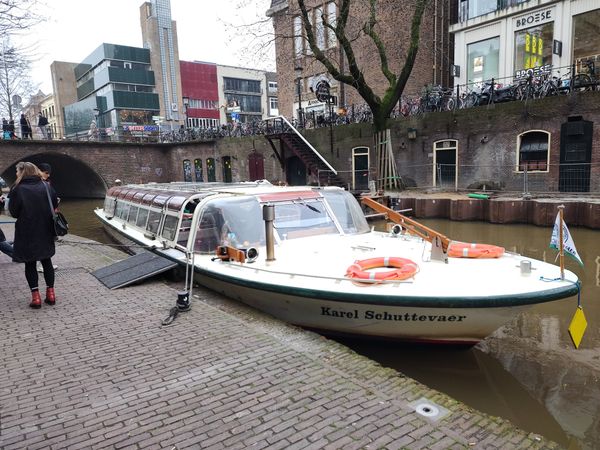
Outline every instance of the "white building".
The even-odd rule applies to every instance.
[[[268,116],[268,93],[265,71],[259,70],[228,66],[221,65],[217,65],[217,76],[220,110],[220,122],[223,124],[234,121],[245,123],[263,120]]]
[[[510,83],[529,69],[551,71],[556,75],[568,74],[574,63],[576,73],[587,70],[582,61],[591,60],[600,68],[600,0],[458,0],[458,22],[449,27],[455,38],[455,84],[475,83],[493,78],[501,83]]]

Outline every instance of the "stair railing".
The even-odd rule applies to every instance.
[[[290,130],[298,136],[325,165],[337,176],[337,172],[324,158],[304,137],[284,116],[277,116],[277,117],[266,119],[269,120],[281,120],[288,126]]]

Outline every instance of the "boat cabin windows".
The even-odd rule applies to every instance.
[[[149,212],[148,210],[142,207],[139,210],[135,225],[140,228],[145,229],[148,218]]]
[[[161,218],[162,215],[160,211],[150,211],[146,228],[147,230],[148,231],[154,234],[157,234],[158,232],[159,227]]]
[[[165,239],[170,241],[174,240],[177,231],[179,220],[177,216],[167,215],[165,217],[161,235]]]
[[[135,225],[137,219],[138,209],[140,209],[136,206],[132,206],[134,205],[130,206],[130,209],[128,217],[128,223]]]

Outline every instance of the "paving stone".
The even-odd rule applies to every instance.
[[[101,246],[89,247],[58,242],[55,260],[58,265],[56,289],[59,296],[56,307],[30,311],[22,265],[13,264],[1,254],[0,317],[4,333],[0,343],[0,403],[3,409],[0,424],[0,449],[70,448],[139,448],[282,449],[367,449],[468,448],[468,442],[476,442],[477,448],[555,449],[559,445],[513,427],[509,422],[481,414],[392,370],[384,368],[334,342],[223,299],[211,291],[195,287],[192,310],[179,316],[169,328],[159,325],[173,305],[180,285],[168,285],[158,279],[116,290],[108,290],[89,273],[123,257],[122,253]],[[418,417],[407,404],[424,395],[450,411],[450,415],[435,424]],[[75,242],[85,242],[76,236],[67,236]]]

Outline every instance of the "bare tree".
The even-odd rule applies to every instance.
[[[313,55],[337,81],[355,88],[372,111],[376,131],[381,131],[387,128],[386,122],[399,99],[411,74],[419,47],[421,22],[428,0],[416,0],[410,30],[410,40],[407,47],[403,65],[399,73],[394,73],[390,68],[390,58],[378,30],[379,20],[377,13],[378,0],[368,0],[369,6],[368,20],[362,25],[361,30],[365,37],[370,38],[376,49],[379,58],[380,68],[388,83],[383,96],[377,95],[364,76],[364,72],[358,61],[353,45],[358,36],[353,36],[347,32],[352,8],[355,4],[364,2],[364,0],[339,0],[339,15],[334,23],[329,23],[327,14],[323,13],[321,18],[324,26],[333,32],[344,54],[347,68],[342,68],[338,61],[334,61],[327,53],[322,50],[317,43],[313,25],[310,20],[305,0],[298,0],[306,39]]]
[[[23,31],[40,22],[41,18],[37,13],[36,8],[39,4],[38,0],[0,0],[0,35],[4,36],[12,34],[16,32]]]
[[[304,36],[313,57],[322,64],[327,72],[337,81],[354,88],[371,109],[375,131],[375,144],[378,154],[378,184],[380,188],[399,186],[392,152],[391,137],[388,127],[388,118],[399,100],[411,74],[419,48],[421,23],[429,0],[415,0],[411,2],[394,2],[396,7],[408,8],[414,6],[410,30],[410,37],[403,52],[404,60],[400,63],[398,73],[391,69],[391,59],[398,59],[398,54],[389,55],[384,41],[381,36],[382,26],[378,14],[383,14],[379,4],[385,2],[377,0],[338,0],[338,13],[333,24],[324,8],[320,19],[324,27],[334,35],[343,54],[342,59],[335,54],[323,50],[317,41],[314,24],[310,17],[306,0],[297,0],[304,32]],[[378,95],[365,76],[365,67],[361,67],[355,44],[365,39],[370,40],[372,49],[377,55],[381,72],[385,78],[387,85],[382,95]],[[367,17],[363,22],[357,22],[357,17]],[[364,15],[357,11],[362,8],[367,8]],[[390,26],[389,21],[385,26]]]
[[[31,64],[25,52],[11,45],[9,40],[5,38],[0,49],[0,112],[4,117],[8,116],[9,119],[14,119],[21,109],[21,99],[30,97],[34,93],[35,88],[31,82],[29,74]]]

